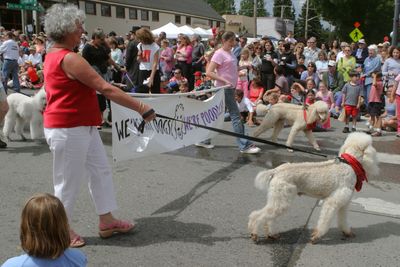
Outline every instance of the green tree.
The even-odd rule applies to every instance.
[[[235,0],[206,0],[207,3],[215,10],[221,15],[226,14],[236,14]]]
[[[322,15],[324,19],[334,25],[338,36],[343,40],[350,41],[349,33],[354,29],[353,25],[357,20],[361,25],[359,28],[367,42],[368,43],[375,43],[382,42],[383,38],[386,34],[388,37],[392,29],[394,6],[394,0],[330,0],[328,1],[317,1],[315,5]]]
[[[317,0],[309,0],[308,18],[307,35],[308,38],[312,36],[316,37],[319,40],[323,31],[320,19],[320,16],[317,9],[315,3],[319,1]],[[298,38],[304,38],[305,36],[305,28],[306,22],[305,24],[306,16],[307,2],[305,2],[302,7],[301,13],[300,14],[295,24],[295,37]]]
[[[274,0],[273,15],[275,17],[281,17],[282,14],[283,19],[288,19],[295,20],[295,11],[292,2],[292,0]],[[283,9],[283,13],[281,14],[281,13]]]
[[[249,16],[252,17],[254,12],[254,1],[252,0],[241,0],[240,5],[240,9],[238,13],[241,15]],[[264,0],[257,0],[257,17],[264,17],[269,15],[265,8],[265,5]]]

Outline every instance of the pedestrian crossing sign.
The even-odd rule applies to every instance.
[[[349,35],[354,42],[357,42],[364,37],[363,33],[357,28],[355,28]]]

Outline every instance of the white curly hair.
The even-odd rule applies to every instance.
[[[86,17],[83,11],[76,6],[72,4],[55,4],[48,9],[44,18],[44,29],[47,35],[51,40],[56,42],[63,41],[66,34],[74,32],[77,28],[77,24],[83,24]]]

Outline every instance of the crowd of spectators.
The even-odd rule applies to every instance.
[[[342,110],[342,89],[346,83],[350,82],[350,72],[358,73],[357,83],[362,89],[360,111],[368,117],[370,112],[368,106],[371,90],[376,88],[373,82],[373,74],[382,72],[382,86],[386,87],[382,95],[382,114],[387,117],[384,107],[385,99],[389,97],[395,103],[395,90],[391,90],[392,95],[385,96],[385,92],[394,86],[396,76],[400,73],[400,48],[390,46],[389,42],[367,45],[364,39],[352,44],[335,40],[329,44],[321,43],[314,37],[298,42],[290,31],[285,39],[274,41],[266,37],[250,41],[244,36],[235,37],[232,52],[237,61],[238,71],[238,78],[235,88],[243,91],[244,98],[249,98],[252,82],[256,80],[263,90],[263,94],[278,93],[281,101],[287,101],[303,104],[296,95],[291,94],[291,88],[293,84],[301,85],[305,91],[311,89],[315,90],[316,99],[322,99],[330,105],[332,117],[337,118]],[[169,39],[164,32],[155,37],[147,28],[134,27],[123,37],[113,31],[107,34],[100,29],[94,29],[90,38],[87,32],[82,33],[80,45],[76,49],[106,80],[115,84],[125,91],[147,93],[172,93],[203,89],[209,87],[211,83],[210,78],[205,76],[206,69],[215,51],[221,47],[221,32],[205,41],[198,35],[188,36],[180,33],[177,39]],[[42,69],[46,54],[46,48],[51,45],[45,33],[26,35],[17,30],[7,31],[1,27],[0,38],[2,59],[3,84],[4,88],[13,87],[17,92],[22,87],[36,89],[41,87],[43,83]],[[18,55],[15,64],[6,60],[5,44],[12,41],[18,46]],[[368,125],[374,135],[380,136],[382,132],[380,125],[372,126]],[[99,101],[102,112],[110,106],[100,94]],[[111,110],[100,126],[108,126],[112,119]],[[268,105],[268,101],[253,102],[256,111],[256,105]],[[328,92],[319,92],[321,82]],[[387,130],[397,127],[383,127]],[[307,94],[303,92],[305,101]],[[255,123],[250,122],[251,127]]]

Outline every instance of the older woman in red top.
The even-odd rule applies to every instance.
[[[81,182],[89,179],[89,189],[96,211],[99,216],[99,235],[104,238],[110,237],[115,232],[125,233],[135,228],[132,223],[114,218],[111,212],[117,208],[113,187],[112,172],[101,140],[96,125],[101,124],[101,116],[96,96],[96,90],[115,102],[139,113],[147,122],[155,118],[155,113],[151,108],[138,100],[127,95],[119,89],[109,84],[98,74],[91,67],[85,59],[73,52],[74,48],[79,45],[81,35],[84,30],[82,26],[85,18],[84,12],[73,5],[66,5],[56,4],[49,9],[45,17],[45,29],[48,36],[54,41],[54,45],[48,51],[44,68],[44,76],[46,83],[47,105],[44,115],[45,136],[53,156],[53,178],[55,194],[62,202],[65,207],[70,224],[71,223],[73,208],[78,195]],[[85,245],[85,241],[70,228],[71,247],[77,247]]]

